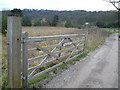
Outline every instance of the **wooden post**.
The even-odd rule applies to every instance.
[[[7,23],[8,25],[7,29],[8,33],[7,31],[8,41],[8,82],[9,88],[20,88],[21,86],[21,74],[20,76],[21,70],[21,18],[19,17],[13,16],[9,16],[8,19]]]
[[[26,87],[27,86],[28,78],[28,73],[27,75],[28,71],[27,73],[28,65],[27,58],[28,60],[27,55],[27,42],[23,42],[22,47],[22,87]],[[23,32],[22,35],[22,39],[23,41],[27,39],[28,37],[28,33],[27,32]]]
[[[85,35],[84,46],[83,50],[85,53],[87,42],[88,37],[88,33],[87,31]]]
[[[59,50],[62,50],[62,47],[60,45]],[[59,53],[58,56],[59,58],[61,55],[61,53]],[[61,42],[62,39],[58,40]]]
[[[1,57],[0,64],[0,77],[2,77],[2,42],[1,38],[2,40],[2,35],[0,34],[1,35],[0,38],[0,59]],[[0,78],[0,90],[2,90],[2,78]]]

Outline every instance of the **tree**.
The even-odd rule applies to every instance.
[[[38,20],[34,22],[34,26],[41,26],[41,20]]]
[[[95,24],[100,28],[104,28],[105,26],[104,22],[99,21]]]
[[[0,21],[2,25],[0,27],[0,33],[1,33],[6,36],[7,30],[7,16],[10,15],[10,11],[6,10],[8,11],[2,11],[2,13],[1,17],[2,17],[1,21]],[[2,27],[2,28],[1,29],[1,27]]]
[[[104,0],[110,3],[119,11],[120,11],[120,0]]]
[[[23,14],[21,9],[16,9],[16,8],[12,10],[11,11],[10,17],[11,16],[17,16],[22,17]]]
[[[65,24],[66,29],[67,28],[72,27],[71,21],[66,21]]]
[[[108,28],[118,28],[119,27],[118,22],[112,22],[114,23],[110,23],[105,26]]]
[[[32,26],[31,18],[28,16],[24,16],[22,19],[22,25],[25,26]]]
[[[0,32],[4,35],[6,35],[7,31],[7,16],[20,16],[20,18],[23,14],[22,15],[22,10],[18,9],[12,9],[14,10],[9,11],[11,10],[3,11],[2,12],[2,20],[1,18],[2,22],[1,20],[2,24],[2,28],[0,28]]]
[[[105,0],[107,1],[113,5],[118,11],[118,27],[120,27],[120,0]]]
[[[57,25],[59,21],[59,16],[57,15],[55,15],[52,22],[52,26],[57,26]]]
[[[6,35],[7,31],[7,18],[8,17],[4,16],[2,18],[2,29],[1,33],[5,35]]]

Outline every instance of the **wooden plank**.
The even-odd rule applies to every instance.
[[[45,47],[42,48],[46,49],[51,49],[49,48],[59,47],[63,45],[61,44],[57,44],[49,46]],[[32,49],[28,49],[28,52],[40,51],[38,49],[34,48]]]
[[[47,54],[43,55],[36,57],[28,59],[28,63],[31,62],[35,62],[33,61],[40,60],[40,59],[48,56],[50,55]],[[69,50],[77,48],[75,47],[72,47],[62,50],[54,52],[52,53],[57,54],[68,51]],[[80,46],[84,46],[84,44],[80,44],[79,46],[82,47]]]
[[[28,59],[28,64],[29,62],[33,62],[37,60],[38,60],[47,56],[48,56],[50,55],[47,54],[43,55],[36,57]]]
[[[8,49],[8,82],[9,88],[20,88],[21,86],[21,74],[20,76],[21,70],[21,60],[20,62],[21,58],[21,53],[20,55],[21,51],[21,18],[15,16],[11,16],[9,17],[8,18],[7,25],[8,25],[7,29]]]
[[[42,50],[44,50],[44,52],[51,53],[49,54],[48,55],[48,56],[44,58],[45,59],[41,62],[40,63],[39,65],[45,64],[43,63],[47,61],[46,60],[50,57],[49,55],[51,54],[52,57],[54,55],[55,57],[55,54],[52,53],[58,48],[56,47],[50,52],[46,49],[44,49],[41,47]],[[62,39],[59,44],[59,45],[63,43],[65,39]],[[31,74],[31,75],[35,73],[34,72],[37,70],[33,70]],[[57,57],[56,59],[58,59]],[[38,46],[37,45],[37,47],[38,47]]]
[[[53,59],[55,60],[51,60],[41,65],[41,64],[38,65],[28,69],[28,71],[34,70],[32,72],[28,77],[30,77],[34,74],[35,70],[39,68],[50,64],[56,61],[58,61],[58,59]],[[65,55],[59,58],[62,59],[72,54],[70,54],[70,53],[66,55]],[[80,51],[76,51],[73,53],[78,53]],[[72,57],[72,59],[74,58],[76,57]],[[78,55],[80,55],[79,53]],[[81,48],[81,50],[82,50],[82,49]],[[76,56],[77,56],[77,55],[76,54]]]
[[[79,37],[86,35],[84,34],[71,34],[69,35],[58,35],[52,36],[48,36],[34,37],[30,37],[26,40],[22,41],[23,42],[37,42],[49,40],[54,40],[67,38],[66,39],[68,38]]]
[[[69,51],[70,50],[76,49],[76,47],[72,47],[58,51],[54,52],[56,54]],[[84,46],[84,44],[80,45],[78,46]]]
[[[52,70],[52,69],[57,67],[63,64],[63,62],[60,62],[60,63],[53,66],[41,72],[34,75],[35,76],[31,76],[30,75],[29,80],[31,80],[43,74],[44,73],[49,71]],[[66,62],[71,60],[77,57],[83,53],[81,53],[73,57],[66,61]]]
[[[27,71],[33,71],[31,70],[37,69],[44,66],[49,64],[54,61],[57,61],[59,59],[56,59],[52,60],[41,65],[41,64],[35,66],[27,69],[29,70]],[[70,53],[61,57],[59,58],[62,59],[70,55]]]
[[[72,44],[77,48],[75,49],[79,49],[79,47],[74,43],[71,42],[74,42],[70,39],[72,38],[68,38],[68,39],[71,43],[71,44]]]
[[[78,46],[79,46],[79,44],[75,45],[77,44],[74,45],[78,51],[82,51],[81,50]],[[67,61],[70,57],[71,59],[71,57],[74,52],[74,49],[71,53],[71,55],[66,59]]]
[[[82,52],[66,60],[65,62],[67,62],[75,58],[76,58],[82,54],[84,53]]]
[[[45,57],[44,60],[40,64],[43,64],[51,56]],[[57,49],[57,47],[55,47],[50,53],[53,53],[53,55],[55,55],[55,53],[52,52],[55,52],[55,50]],[[65,39],[62,39],[59,43],[58,45],[62,44],[64,42]],[[57,60],[58,58],[56,58]],[[57,56],[57,57],[59,57]]]
[[[31,70],[37,69],[44,66],[49,64],[53,62],[54,61],[58,61],[58,59],[53,59],[55,60],[52,60],[43,64],[43,65],[40,64],[30,68],[28,68],[28,71],[33,71]],[[64,58],[70,56],[68,55],[72,55],[71,54],[70,52],[69,54],[67,54],[63,56],[59,57],[59,61],[60,60]],[[72,54],[76,53],[77,53],[82,50],[81,48],[81,50],[72,52]]]
[[[68,46],[65,44],[71,45],[68,43],[70,43],[72,42],[68,42],[66,43],[60,44],[50,45],[52,46],[43,47],[41,48],[48,49],[56,47],[58,48],[62,46],[63,45],[64,46]],[[32,52],[39,51],[38,49],[34,48],[32,49],[28,49],[28,52]],[[85,40],[75,40],[77,41],[73,41],[72,43],[77,43],[83,42]]]
[[[31,45],[35,47],[40,49],[49,55],[50,55],[58,59],[59,59],[59,57],[49,51],[48,50],[41,47],[37,45],[32,43]]]
[[[43,74],[44,73],[49,71],[56,67],[57,67],[62,64],[64,63],[62,62],[58,64],[53,66],[52,67],[45,70],[41,72],[36,74],[36,75],[29,77],[28,80],[31,80]]]
[[[63,46],[67,46],[73,44],[74,44],[74,47],[76,43],[79,43],[83,41],[84,40],[76,40],[78,41],[68,42],[64,43]]]
[[[28,85],[28,79],[27,81],[28,77],[27,79],[28,75],[27,69],[28,67],[28,63],[27,59],[28,59],[27,47],[27,43],[22,43],[22,87],[24,87]],[[28,38],[28,34],[29,33],[25,32],[23,33],[22,34],[22,40],[24,40]]]

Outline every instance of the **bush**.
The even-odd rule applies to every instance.
[[[41,21],[39,20],[37,21],[32,25],[35,26],[41,26]]]
[[[66,21],[65,23],[65,27],[68,28],[72,27],[72,25],[70,21]]]
[[[32,26],[31,19],[29,16],[24,16],[22,19],[22,25],[25,26]]]

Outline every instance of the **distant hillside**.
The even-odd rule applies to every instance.
[[[117,11],[97,11],[99,12],[93,11],[95,12],[81,10],[69,11],[62,11],[46,10],[42,10],[28,9],[24,9],[23,12],[23,18],[25,17],[29,17],[31,19],[32,23],[34,23],[39,20],[44,21],[45,21],[49,24],[43,24],[48,26],[52,21],[54,16],[57,15],[58,15],[59,19],[58,27],[59,26],[64,26],[66,21],[69,21],[72,25],[74,27],[83,27],[85,24],[86,23],[91,25],[89,26],[93,25],[91,26],[107,27],[117,27],[118,25],[118,15]]]

